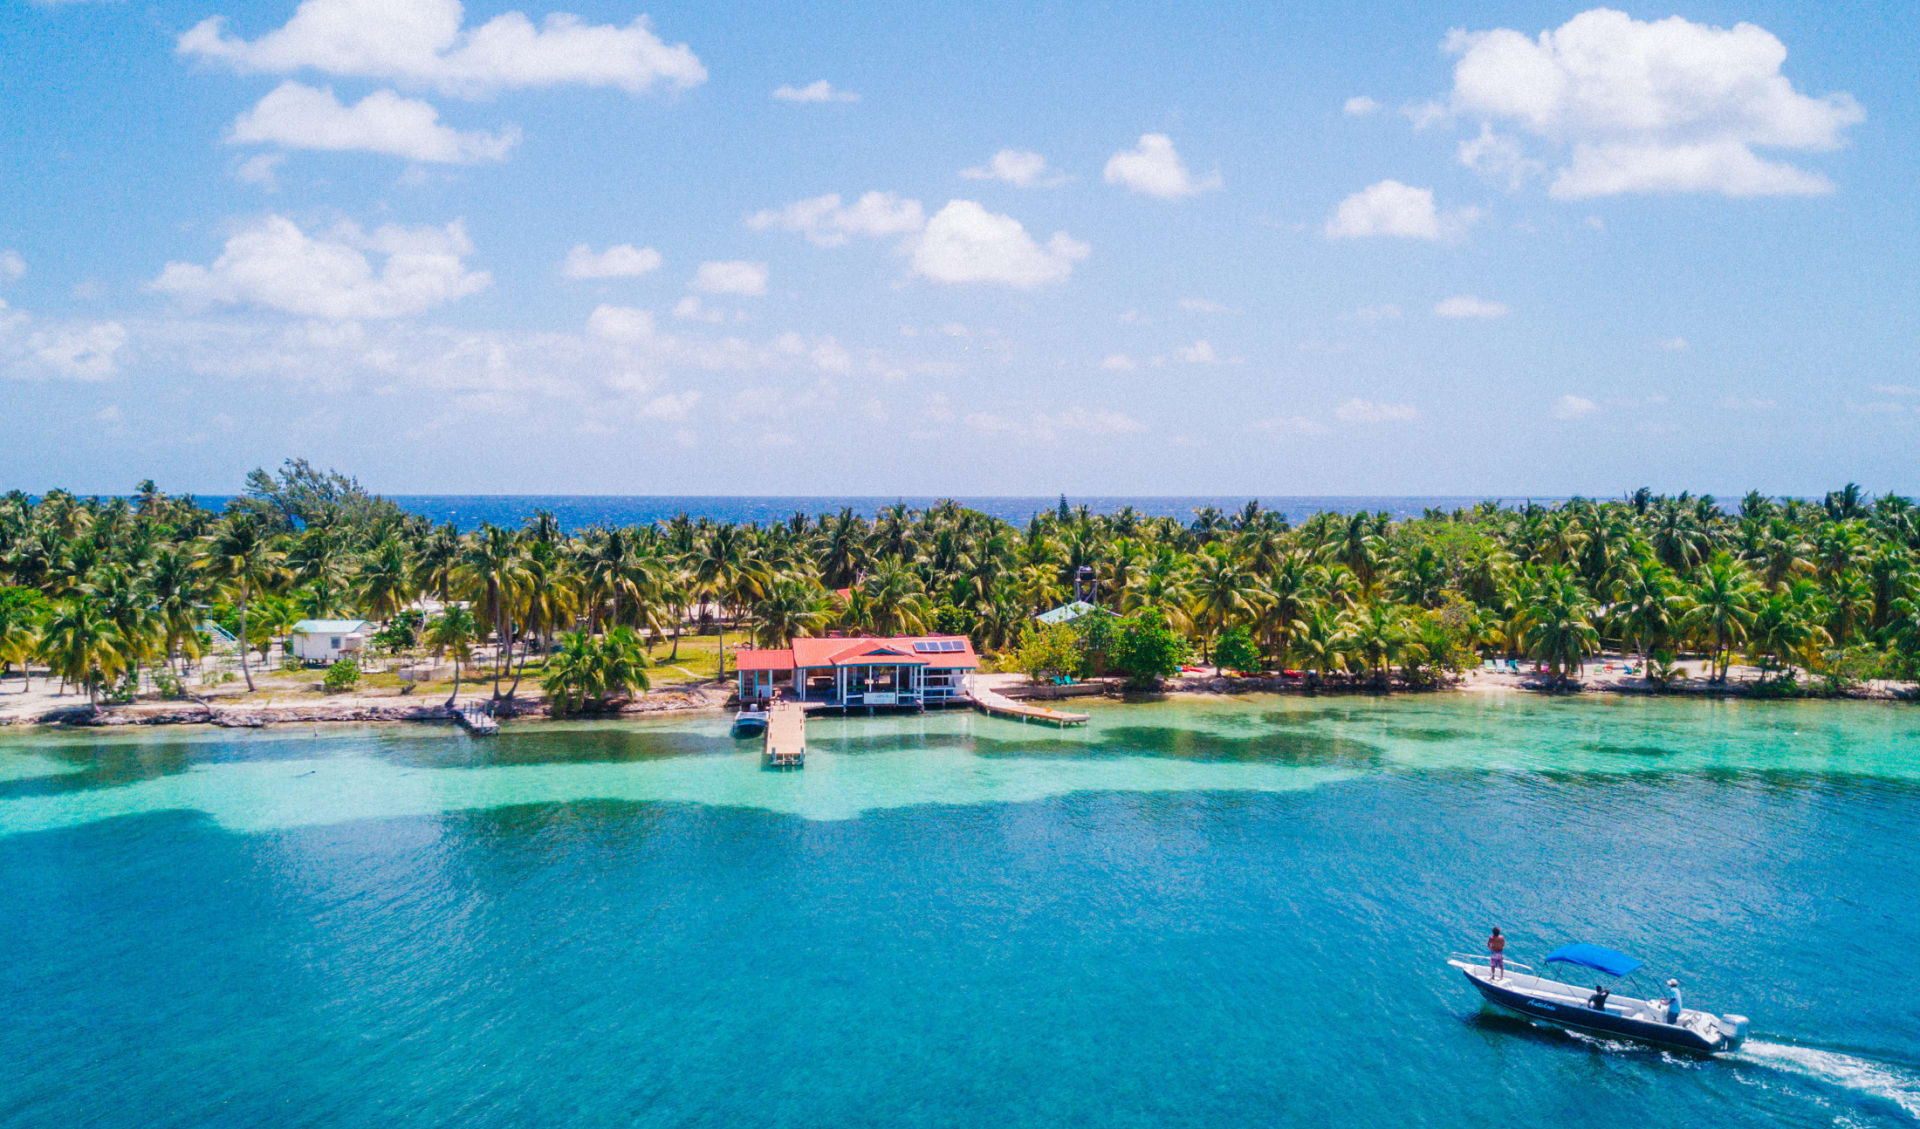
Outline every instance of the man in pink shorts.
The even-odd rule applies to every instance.
[[[1504,951],[1506,940],[1497,926],[1492,928],[1492,932],[1485,945],[1489,955],[1490,979],[1497,980],[1504,978]]]

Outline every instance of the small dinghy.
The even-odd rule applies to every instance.
[[[1485,957],[1474,958],[1457,954],[1447,963],[1462,972],[1484,1000],[1500,1009],[1534,1021],[1657,1046],[1710,1055],[1738,1048],[1745,1039],[1748,1022],[1746,1016],[1713,1014],[1684,1008],[1669,1022],[1667,999],[1645,999],[1614,993],[1610,987],[1587,988],[1547,978],[1525,965],[1508,960],[1497,980]],[[1549,952],[1543,963],[1585,968],[1617,982],[1645,966],[1637,958],[1592,944],[1570,944]]]
[[[768,723],[768,713],[763,710],[742,709],[735,717],[732,727],[732,736],[739,738],[757,737],[765,733]]]

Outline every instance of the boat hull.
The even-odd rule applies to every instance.
[[[1710,1055],[1726,1048],[1724,1039],[1709,1040],[1687,1027],[1631,1018],[1578,1005],[1546,1000],[1492,983],[1463,970],[1463,974],[1483,999],[1501,1009],[1531,1020],[1670,1049]]]

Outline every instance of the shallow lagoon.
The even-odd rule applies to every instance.
[[[1746,1125],[1894,1125],[1920,1121],[1920,896],[1920,711],[1900,706],[1451,695],[1387,700],[1260,698],[1096,707],[1090,727],[1064,733],[965,714],[814,721],[804,773],[769,774],[718,718],[514,727],[486,742],[441,727],[0,735],[0,944],[12,969],[0,1116],[8,1124],[916,1125],[1033,1124],[1616,1124],[1624,1117]],[[1695,1063],[1486,1018],[1441,960],[1498,921],[1522,960],[1568,938],[1611,942],[1686,980],[1690,1002],[1753,1015],[1755,1042],[1739,1059]]]

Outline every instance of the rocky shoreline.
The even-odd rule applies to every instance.
[[[191,701],[147,702],[116,706],[66,706],[30,717],[0,718],[0,727],[113,728],[136,726],[199,725],[239,729],[294,724],[440,722],[453,722],[457,710],[443,700],[398,704],[398,699],[355,699],[344,701],[319,701],[276,704],[247,703],[227,705]],[[609,718],[721,709],[727,701],[731,691],[698,687],[653,693],[605,712],[578,715],[587,718]],[[503,703],[499,715],[504,718],[545,719],[551,715],[545,698],[531,697]],[[485,699],[462,699],[469,704]]]
[[[1683,682],[1662,688],[1638,679],[1593,680],[1556,686],[1532,677],[1486,679],[1470,676],[1423,688],[1395,684],[1389,692],[1361,682],[1322,682],[1311,685],[1300,679],[1264,676],[1189,675],[1167,680],[1155,691],[1129,691],[1116,679],[1095,679],[1063,687],[1010,682],[996,688],[1011,698],[1050,700],[1097,696],[1142,700],[1184,696],[1209,697],[1262,693],[1328,696],[1401,694],[1522,692],[1560,696],[1608,695],[1766,700],[1844,700],[1898,702],[1920,701],[1920,690],[1909,684],[1868,684],[1837,694],[1805,692],[1789,697],[1756,693],[1752,682]],[[398,698],[283,703],[147,702],[116,706],[65,706],[32,716],[0,717],[0,727],[102,728],[196,725],[239,729],[291,725],[452,722],[457,710],[443,701],[401,703]],[[723,709],[733,697],[729,686],[689,686],[656,692],[604,712],[575,715],[575,720],[607,719]],[[502,703],[501,718],[545,721],[551,717],[546,699],[536,695]]]

